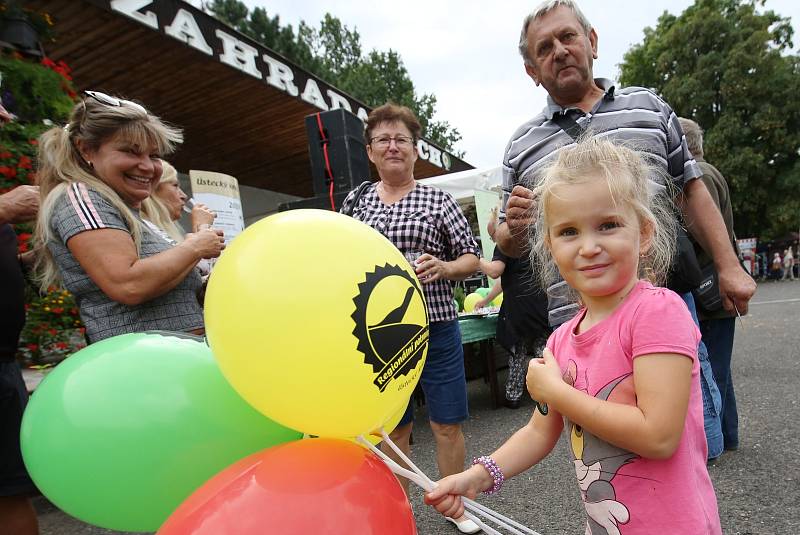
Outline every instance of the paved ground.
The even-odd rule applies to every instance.
[[[796,364],[800,359],[800,282],[761,283],[743,327],[738,323],[733,367],[740,415],[740,451],[724,454],[710,471],[717,493],[724,532],[728,534],[787,534],[800,532],[800,503],[797,485],[800,478],[800,418],[798,414],[798,392],[800,373]],[[562,440],[553,454],[532,470],[507,482],[500,496],[482,499],[483,503],[545,535],[583,533],[583,512],[571,465],[568,461]],[[490,452],[528,418],[532,407],[530,402],[518,410],[490,409],[488,386],[479,379],[468,383],[472,416],[465,428],[469,458]],[[118,533],[89,526],[71,518],[40,499],[37,503],[43,535],[97,535]],[[427,535],[455,535],[458,530],[422,504],[419,490],[412,493],[419,533]],[[419,425],[415,434],[414,459],[427,474],[435,476],[433,442],[428,425]],[[422,408],[418,414],[418,421],[425,416]]]

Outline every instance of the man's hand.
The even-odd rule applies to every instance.
[[[522,244],[528,239],[528,232],[530,227],[535,221],[534,213],[535,203],[535,197],[533,191],[517,184],[513,189],[508,200],[506,208],[506,222],[512,237],[514,239]]]
[[[22,185],[0,196],[0,223],[23,223],[34,219],[38,213],[39,205],[39,186]]]
[[[536,201],[534,192],[522,186],[516,185],[511,192],[505,210],[506,220],[498,226],[494,238],[496,243],[507,256],[517,258],[529,249],[529,229],[535,222],[535,207]]]
[[[749,301],[756,291],[756,284],[750,275],[746,273],[744,269],[737,265],[723,271],[718,272],[719,282],[719,289],[724,308],[732,313],[735,309],[741,315],[745,315],[748,311],[748,305]]]

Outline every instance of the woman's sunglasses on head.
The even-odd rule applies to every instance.
[[[144,107],[137,103],[129,100],[119,99],[98,91],[93,91],[85,90],[84,94],[103,104],[114,107],[130,106],[131,107],[146,114],[148,113]]]

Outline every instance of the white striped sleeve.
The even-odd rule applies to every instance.
[[[56,203],[50,224],[65,244],[69,238],[81,232],[102,229],[117,229],[129,232],[127,225],[118,210],[107,200],[96,191],[88,187],[83,183],[73,183],[68,186],[65,196]]]

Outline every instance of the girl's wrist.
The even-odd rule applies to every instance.
[[[491,456],[482,456],[472,460],[472,469],[480,472],[479,489],[485,494],[490,495],[499,492],[505,480],[504,474]]]
[[[494,480],[492,477],[484,467],[478,464],[473,464],[468,470],[473,488],[477,494],[485,491],[491,488],[494,484]]]

